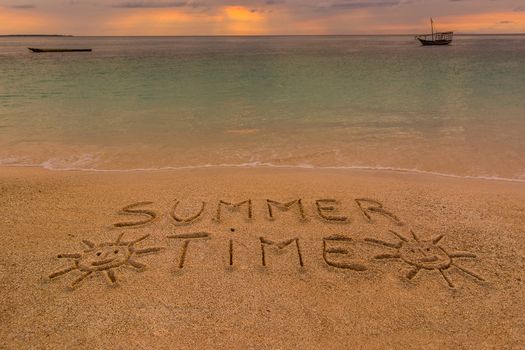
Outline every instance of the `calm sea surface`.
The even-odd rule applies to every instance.
[[[131,170],[226,165],[261,165],[315,167],[390,168],[465,176],[504,178],[525,181],[525,36],[457,36],[451,47],[422,47],[411,37],[157,37],[0,38],[0,165],[37,165],[55,169]],[[26,47],[90,47],[93,53],[68,53],[34,54]]]

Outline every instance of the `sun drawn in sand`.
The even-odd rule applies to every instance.
[[[365,241],[397,250],[391,254],[381,254],[374,257],[376,259],[399,259],[413,268],[407,273],[406,278],[411,280],[417,275],[420,270],[438,270],[449,286],[454,288],[454,285],[449,277],[444,272],[453,267],[460,270],[466,274],[480,281],[485,281],[482,277],[471,271],[457,264],[454,260],[456,258],[476,258],[475,254],[461,251],[449,253],[437,244],[445,235],[440,235],[427,241],[423,241],[418,238],[415,233],[411,230],[412,239],[409,240],[393,230],[388,231],[399,239],[399,243],[391,243],[369,238],[365,239]]]
[[[56,257],[63,259],[73,259],[73,265],[50,274],[48,278],[53,279],[76,270],[80,271],[82,274],[70,284],[70,288],[74,289],[78,286],[80,282],[95,272],[99,272],[104,274],[110,284],[114,286],[117,282],[117,278],[114,270],[122,266],[128,266],[138,271],[142,271],[146,266],[133,258],[138,255],[160,251],[163,248],[155,247],[136,249],[135,244],[145,239],[150,235],[146,235],[142,237],[128,242],[122,241],[123,233],[121,233],[115,242],[95,244],[87,240],[81,242],[88,248],[81,253],[69,254],[60,254]]]

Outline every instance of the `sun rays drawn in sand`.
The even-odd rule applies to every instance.
[[[387,254],[381,254],[374,257],[376,259],[391,259],[400,260],[412,267],[405,277],[411,281],[421,270],[438,270],[445,281],[446,281],[449,287],[454,288],[455,286],[448,275],[444,272],[454,267],[460,270],[464,273],[479,281],[486,281],[481,276],[457,264],[454,260],[456,258],[476,258],[476,254],[461,251],[449,253],[438,244],[445,235],[440,235],[427,241],[421,241],[411,229],[410,232],[412,236],[411,240],[392,230],[388,230],[400,240],[396,243],[391,243],[366,237],[365,241],[397,250],[395,253]]]
[[[128,266],[139,272],[143,271],[146,266],[140,262],[133,259],[142,254],[158,252],[163,249],[159,247],[141,248],[137,249],[134,245],[150,237],[146,235],[134,240],[126,242],[122,240],[124,233],[121,233],[115,242],[104,243],[96,244],[85,239],[81,242],[88,248],[81,253],[69,254],[60,254],[56,256],[61,259],[72,259],[73,265],[50,274],[48,278],[53,279],[73,271],[79,271],[83,274],[68,285],[71,289],[75,289],[81,282],[95,272],[99,272],[105,275],[108,282],[112,285],[116,285],[118,281],[114,270],[122,266]]]

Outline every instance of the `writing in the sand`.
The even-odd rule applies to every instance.
[[[208,217],[212,222],[219,223],[223,222],[226,216],[230,216],[235,213],[248,222],[254,219],[257,214],[270,221],[276,220],[281,212],[293,212],[299,220],[306,221],[310,217],[315,217],[325,222],[346,223],[350,222],[350,216],[342,212],[340,207],[341,201],[331,198],[313,200],[312,213],[307,212],[303,199],[299,198],[285,201],[279,201],[272,199],[256,202],[251,199],[246,199],[238,201],[233,201],[220,199],[213,203],[188,201],[186,206],[182,201],[176,200],[169,211],[169,218],[177,225],[188,225]],[[126,228],[142,226],[153,222],[161,217],[158,210],[152,208],[154,202],[144,201],[130,204],[123,207],[119,213],[123,215],[138,216],[136,220],[119,222],[114,224],[115,227]],[[373,222],[373,216],[383,216],[397,225],[402,226],[401,220],[391,211],[385,208],[381,202],[370,198],[359,198],[353,200],[355,207],[366,221]],[[255,208],[260,209],[256,214]]]
[[[452,251],[443,249],[439,244],[445,235],[439,235],[427,240],[423,240],[410,229],[410,237],[391,230],[389,232],[399,241],[395,242],[379,240],[375,238],[366,238],[360,243],[366,243],[380,247],[388,248],[388,252],[375,255],[371,260],[392,260],[402,262],[410,268],[404,277],[408,280],[412,280],[422,271],[434,271],[439,273],[450,288],[456,288],[449,274],[449,270],[456,269],[473,279],[481,282],[485,280],[477,273],[457,262],[458,258],[476,259],[477,255],[466,251]],[[124,240],[124,231],[113,242],[94,243],[88,240],[81,241],[85,246],[83,252],[58,254],[56,258],[71,260],[70,265],[50,274],[49,278],[54,279],[67,274],[76,272],[77,277],[69,285],[71,289],[75,289],[82,281],[96,274],[102,274],[111,285],[116,285],[118,281],[116,270],[122,267],[128,267],[138,272],[142,271],[147,266],[136,259],[145,254],[157,253],[165,249],[164,247],[139,247],[135,245],[149,238],[148,234],[132,240]],[[333,268],[356,271],[366,271],[368,267],[366,263],[353,259],[348,245],[356,242],[352,238],[341,235],[334,235],[323,238],[322,257],[326,265]],[[261,263],[262,267],[268,267],[268,250],[272,249],[274,253],[280,253],[286,248],[297,254],[297,263],[302,269],[305,265],[300,241],[298,237],[279,241],[275,241],[259,236]],[[184,269],[190,242],[208,240],[212,236],[207,232],[195,232],[182,234],[168,235],[167,238],[182,241],[182,247],[178,261],[178,269]],[[229,239],[229,265],[234,266],[233,241]]]
[[[57,258],[71,260],[70,265],[50,274],[48,278],[53,279],[74,272],[77,276],[69,286],[74,289],[85,279],[101,274],[114,286],[118,281],[117,269],[127,267],[140,272],[146,267],[138,258],[146,254],[158,253],[166,249],[173,249],[177,268],[182,271],[191,261],[191,251],[203,248],[203,244],[213,238],[214,234],[201,230],[189,230],[188,226],[206,218],[220,227],[229,222],[233,215],[249,223],[259,217],[275,222],[285,212],[304,223],[313,217],[325,223],[351,223],[352,207],[366,223],[372,224],[379,218],[386,219],[392,229],[386,230],[391,239],[382,240],[372,236],[362,239],[355,239],[344,234],[324,235],[319,241],[320,257],[329,270],[365,271],[373,261],[382,260],[403,262],[409,269],[404,278],[411,281],[422,271],[434,271],[440,274],[449,287],[455,287],[448,271],[453,268],[478,281],[485,281],[480,275],[457,262],[456,259],[476,259],[476,255],[466,251],[453,251],[439,246],[444,234],[427,239],[422,239],[379,201],[371,198],[352,199],[353,207],[343,206],[341,202],[332,198],[317,199],[307,203],[301,198],[280,201],[273,199],[255,200],[247,199],[235,201],[220,199],[212,203],[176,200],[164,216],[180,228],[174,231],[186,231],[165,235],[166,245],[145,247],[140,243],[148,238],[149,234],[130,240],[125,239],[125,232],[135,236],[135,230],[125,230],[129,228],[139,229],[160,219],[162,211],[155,207],[155,203],[147,201],[134,203],[124,206],[118,213],[122,215],[133,216],[133,220],[116,222],[113,226],[122,230],[115,241],[96,243],[83,239],[84,250],[80,252],[58,254]],[[269,238],[269,231],[265,235],[250,236],[260,258],[258,265],[264,268],[275,265],[279,255],[287,254],[289,262],[301,269],[307,265],[309,258],[304,255],[304,239],[291,234],[287,237]],[[237,247],[246,245],[235,241],[232,235],[222,241],[229,267],[236,267]],[[371,246],[385,251],[379,254],[374,253],[365,258],[355,255],[359,249],[367,250]],[[234,227],[227,226],[231,235],[237,231]]]
[[[181,226],[187,226],[207,218],[213,223],[219,224],[229,220],[234,215],[245,222],[252,222],[257,215],[269,221],[276,221],[283,212],[287,212],[301,222],[305,222],[312,218],[316,218],[325,223],[349,223],[351,213],[343,211],[341,201],[331,198],[317,199],[307,203],[301,198],[280,201],[273,199],[268,199],[255,201],[250,198],[236,201],[220,199],[212,203],[208,203],[204,201],[185,201],[175,200],[173,204],[166,215],[175,224]],[[352,242],[351,238],[340,235],[331,235],[322,239],[322,259],[328,265],[336,268],[360,271],[366,270],[366,266],[360,263],[352,261],[351,250],[349,246]],[[117,222],[113,227],[122,228],[135,228],[144,226],[153,222],[161,217],[157,208],[153,210],[154,202],[143,201],[126,205],[118,212],[122,215],[137,216],[134,220]],[[281,253],[288,251],[296,252],[298,266],[303,267],[305,265],[299,237],[286,238],[278,241],[261,236],[257,238],[260,248],[261,266],[268,266],[268,252]],[[403,226],[401,220],[391,211],[385,208],[380,201],[368,198],[358,198],[352,200],[355,210],[359,211],[361,219],[372,224],[375,216],[383,217],[398,226]],[[181,243],[178,259],[178,268],[184,269],[191,245],[211,239],[213,235],[208,232],[199,231],[195,232],[172,234],[166,237]],[[227,241],[229,266],[235,265],[235,241],[231,238]],[[234,233],[236,228],[231,227],[229,232]]]
[[[366,266],[356,262],[349,261],[348,259],[352,259],[350,252],[344,245],[352,242],[351,238],[340,235],[334,235],[323,238],[322,258],[327,265],[342,269],[347,269],[359,271],[367,270]],[[264,237],[259,237],[261,264],[265,268],[268,264],[268,254],[267,250],[271,249],[275,252],[282,253],[286,248],[293,253],[296,252],[297,256],[297,265],[301,267],[305,266],[300,240],[298,237],[278,241],[274,241]],[[211,239],[211,234],[207,232],[195,232],[191,233],[168,235],[167,238],[178,240],[182,242],[181,248],[178,259],[178,268],[184,268],[190,242],[194,242]],[[234,239],[228,239],[228,251],[229,265],[234,267]],[[231,228],[232,232],[236,230]],[[341,259],[346,258],[346,260]]]

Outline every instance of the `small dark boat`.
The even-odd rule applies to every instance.
[[[453,32],[436,32],[434,27],[434,23],[431,17],[431,26],[432,34],[425,34],[416,36],[416,39],[420,41],[421,44],[425,46],[430,45],[448,45],[452,42],[453,36]]]
[[[93,50],[91,49],[56,49],[58,48],[53,49],[53,48],[48,49],[34,48],[28,48],[30,51],[38,53],[51,52],[90,52]]]

